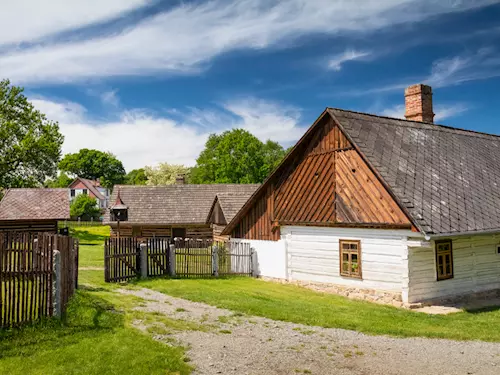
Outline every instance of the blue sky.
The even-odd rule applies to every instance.
[[[397,117],[404,116],[404,87],[416,83],[427,83],[433,87],[436,122],[500,135],[500,0],[285,0],[214,0],[210,1],[100,0],[52,0],[45,4],[32,0],[18,0],[2,7],[0,18],[0,76],[25,87],[28,98],[51,119],[59,121],[65,140],[63,152],[74,152],[84,147],[111,151],[123,161],[127,170],[163,162],[193,165],[209,134],[237,127],[245,128],[263,140],[270,138],[286,146],[292,145],[327,106]]]

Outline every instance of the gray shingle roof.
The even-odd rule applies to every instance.
[[[114,187],[110,202],[115,202],[118,191],[124,204],[128,206],[128,222],[142,224],[199,224],[206,223],[207,217],[216,195],[220,193],[242,193],[251,195],[259,185],[253,184],[242,185],[234,184],[222,184],[204,185],[181,184],[177,185],[157,186],[136,186],[118,185]],[[104,221],[109,223],[109,210],[107,210]]]
[[[0,202],[0,220],[43,220],[56,219],[63,220],[70,219],[70,212],[69,189],[9,189]]]
[[[242,191],[237,193],[233,192],[227,193],[218,193],[217,198],[227,223],[229,223],[253,194],[259,185],[253,185],[246,191]]]
[[[421,229],[427,234],[446,234],[495,230],[500,230],[500,137],[492,135],[457,129],[443,126],[382,117],[335,109],[329,109],[330,114],[334,116],[347,134],[382,178]]]

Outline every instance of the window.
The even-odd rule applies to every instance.
[[[452,243],[451,239],[444,241],[437,241],[435,245],[436,247],[436,260],[437,276],[437,280],[443,280],[453,278],[453,264]]]
[[[87,189],[83,189],[82,192],[84,195],[87,195],[88,192]]]
[[[73,189],[71,189],[71,197],[74,198],[75,196],[75,190]]]
[[[340,245],[340,274],[343,276],[358,278],[362,278],[361,267],[361,252],[360,241],[348,240],[340,240],[339,247]]]
[[[172,237],[175,238],[180,238],[184,239],[186,236],[186,229],[184,228],[172,228]]]

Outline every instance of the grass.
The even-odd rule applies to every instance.
[[[388,335],[400,337],[423,337],[467,340],[500,341],[500,332],[497,328],[500,320],[500,309],[495,308],[445,315],[430,315],[362,301],[351,300],[340,296],[320,293],[296,286],[279,284],[248,278],[233,278],[229,279],[154,279],[139,281],[137,285],[153,289],[166,294],[208,304],[246,314],[260,316],[278,320],[317,326],[348,329],[375,335]]]
[[[114,290],[122,285],[104,283],[104,275],[102,270],[84,270],[79,273],[80,288],[72,300],[64,320],[48,319],[23,328],[0,331],[0,374],[70,375],[89,374],[190,374],[191,368],[184,354],[184,348],[178,346],[174,343],[167,345],[153,340],[150,334],[143,333],[131,326],[132,321],[139,319],[145,323],[147,332],[156,333],[168,333],[174,330],[205,330],[209,327],[135,310],[133,308],[144,303],[142,299],[133,296],[116,294]],[[103,241],[109,234],[109,226],[73,228],[71,234],[80,238],[80,265],[84,267],[103,267]]]

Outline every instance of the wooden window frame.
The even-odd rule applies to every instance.
[[[345,277],[360,279],[362,279],[362,267],[361,244],[361,240],[355,240],[339,239],[339,266],[340,276]],[[349,271],[344,273],[343,268],[343,253],[344,255],[343,246],[341,246],[345,243],[356,244],[357,246],[357,251],[356,251],[358,259],[358,273],[351,273],[351,256],[349,256]],[[355,252],[349,250],[347,253],[351,255]]]
[[[454,278],[454,266],[453,251],[452,240],[441,240],[435,242],[435,257],[436,277],[437,281],[452,279]],[[449,251],[439,251],[439,244],[449,244],[450,263],[451,269],[451,273],[447,274],[440,275],[439,270],[439,256]],[[444,264],[442,269],[446,269],[446,264]]]

